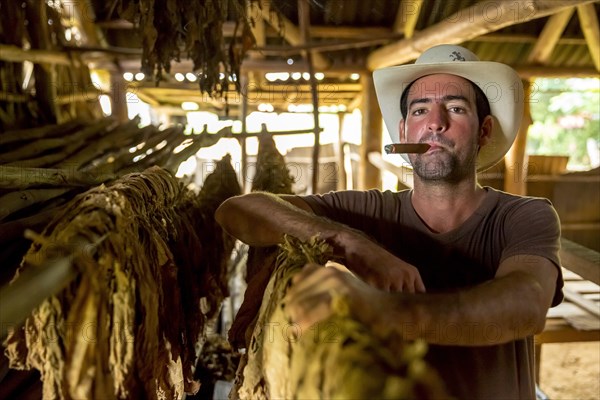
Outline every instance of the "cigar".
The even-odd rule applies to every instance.
[[[394,154],[415,153],[425,153],[430,147],[430,145],[425,143],[396,143],[394,144],[389,144],[384,147],[385,152],[388,154]]]

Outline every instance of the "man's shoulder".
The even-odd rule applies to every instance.
[[[558,216],[556,211],[549,199],[540,197],[517,195],[490,188],[486,188],[497,196],[497,200],[493,212],[496,216],[502,219],[507,219],[515,223],[519,221],[523,224],[532,223],[532,220],[542,221],[545,223],[552,221],[558,221]]]
[[[485,187],[487,191],[496,194],[498,201],[498,205],[502,207],[517,207],[522,206],[541,207],[546,208],[548,207],[553,208],[552,204],[549,199],[541,197],[519,195],[513,194],[489,187]]]

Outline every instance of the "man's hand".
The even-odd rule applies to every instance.
[[[392,292],[406,292],[410,293],[425,292],[425,286],[416,267],[398,258],[362,234],[354,231],[341,231],[333,241],[334,246],[341,250],[345,259],[346,266],[367,283],[381,290]]]
[[[343,272],[334,267],[326,267],[315,264],[308,264],[293,278],[293,282],[284,299],[285,309],[292,322],[298,324],[302,332],[314,324],[330,317],[333,313],[332,301],[334,297],[340,296],[347,304],[349,312],[357,319],[368,325],[374,316],[373,310],[376,301],[383,297],[384,293],[368,285],[348,272]]]

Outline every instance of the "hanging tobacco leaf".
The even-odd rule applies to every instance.
[[[260,0],[210,0],[200,1],[178,0],[115,0],[111,8],[117,11],[118,16],[135,24],[142,38],[143,53],[142,58],[142,72],[153,77],[157,85],[162,79],[162,71],[170,72],[171,60],[180,61],[182,54],[193,61],[199,80],[199,86],[202,93],[207,93],[213,97],[222,97],[231,84],[240,93],[240,67],[245,54],[255,43],[249,24],[250,20],[247,15],[248,3],[258,2]],[[227,42],[223,36],[223,24],[226,20],[236,23],[233,35]]]

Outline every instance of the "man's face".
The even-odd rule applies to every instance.
[[[415,81],[409,90],[407,101],[407,113],[406,120],[400,122],[400,131],[401,141],[431,144],[430,150],[423,154],[411,154],[409,158],[417,175],[424,180],[436,180],[457,181],[475,172],[478,149],[481,144],[481,136],[491,132],[491,118],[487,117],[480,130],[477,113],[475,92],[470,82],[458,76],[446,74],[436,74],[426,76]]]

